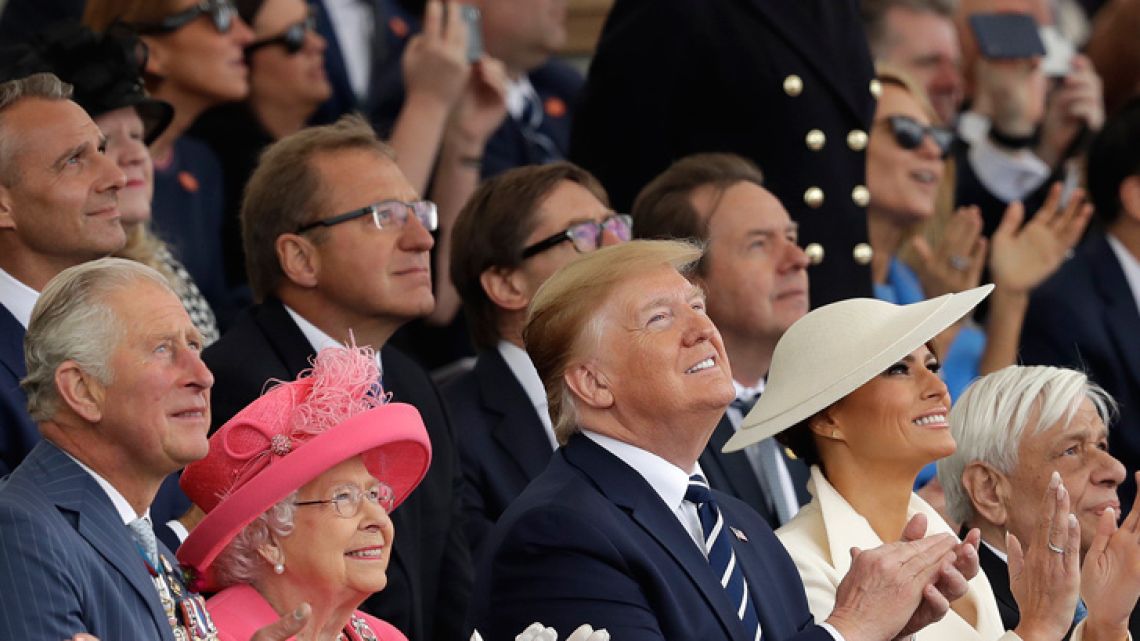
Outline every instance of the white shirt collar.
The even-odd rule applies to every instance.
[[[546,434],[554,450],[558,447],[549,413],[548,403],[543,384],[531,360],[525,350],[506,340],[500,340],[497,346],[498,351],[529,399],[545,429]]]
[[[0,302],[26,329],[29,324],[32,310],[40,294],[0,268]]]
[[[757,395],[763,392],[765,385],[766,379],[762,378],[755,387],[745,387],[735,380],[733,380],[733,384],[737,399],[741,399],[750,400]],[[737,408],[730,406],[727,411],[730,421],[733,425],[734,429],[739,429],[744,417]]]
[[[1120,264],[1130,288],[1138,310],[1140,310],[1140,262],[1124,245],[1121,241],[1111,234],[1106,235],[1109,244],[1112,248]]]
[[[583,433],[589,438],[631,467],[643,477],[671,510],[675,510],[682,504],[688,487],[690,474],[703,474],[698,462],[694,464],[694,470],[689,473],[653,453],[608,436],[584,429]]]
[[[92,477],[110,499],[124,524],[128,524],[141,516],[149,521],[149,508],[141,515],[135,513],[134,509],[123,495],[108,481],[92,469],[69,453],[65,451],[63,452]]]
[[[987,542],[984,539],[980,541],[984,545],[996,556],[1004,562],[1008,564],[1008,557],[1006,553],[998,549],[992,545]]]
[[[507,109],[510,116],[516,120],[520,119],[528,99],[537,98],[537,92],[526,74],[522,74],[516,79],[508,81],[506,101]]]
[[[338,348],[346,346],[330,336],[301,316],[287,305],[282,302],[282,305],[301,331],[312,347],[314,352],[318,353],[323,349],[331,347]],[[375,358],[382,375],[384,370],[379,349],[375,349]]]

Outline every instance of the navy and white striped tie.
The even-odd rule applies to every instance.
[[[702,475],[697,474],[690,477],[688,487],[684,499],[696,505],[702,527],[705,547],[710,565],[717,575],[746,630],[752,633],[754,641],[761,639],[761,631],[756,611],[749,594],[749,588],[742,571],[737,565],[735,553],[732,547],[728,530],[722,514],[712,496],[707,482]]]

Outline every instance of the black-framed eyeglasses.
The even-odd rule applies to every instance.
[[[603,234],[608,231],[623,242],[630,240],[632,232],[632,217],[627,214],[612,214],[599,222],[587,221],[576,223],[558,233],[534,243],[524,248],[522,252],[522,259],[528,258],[567,241],[571,242],[578,253],[589,253],[601,247]]]
[[[310,15],[301,21],[289,26],[283,33],[254,42],[245,47],[244,53],[248,56],[257,50],[271,45],[281,45],[289,55],[297,54],[303,49],[308,32],[316,30],[316,18]]]
[[[303,225],[297,229],[296,233],[302,233],[317,227],[329,227],[366,216],[371,215],[375,225],[379,230],[403,228],[412,216],[418,219],[427,231],[432,232],[438,228],[438,212],[435,203],[425,200],[407,202],[396,200],[386,200],[366,206],[362,208]]]
[[[166,17],[156,23],[136,23],[132,24],[138,33],[143,35],[171,33],[189,24],[200,16],[207,15],[218,32],[223,34],[228,32],[233,25],[233,21],[237,14],[236,9],[231,0],[201,0],[196,5],[178,13]]]
[[[907,150],[916,150],[922,145],[925,136],[929,135],[939,149],[942,158],[946,158],[951,152],[955,139],[955,133],[947,128],[931,125],[923,125],[911,117],[902,115],[893,115],[885,119],[898,145]]]
[[[320,500],[296,501],[292,505],[299,506],[305,506],[331,504],[337,515],[343,518],[351,518],[357,515],[364,500],[379,506],[388,514],[392,511],[395,500],[394,492],[390,486],[382,483],[365,490],[354,484],[348,484],[334,488],[332,498]]]

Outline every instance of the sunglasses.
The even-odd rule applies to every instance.
[[[281,45],[290,56],[301,51],[305,43],[306,35],[311,31],[316,31],[316,21],[312,15],[303,20],[290,26],[281,34],[253,42],[245,47],[245,54],[248,56],[259,49],[269,46],[276,45]]]
[[[189,24],[202,15],[207,15],[210,19],[218,33],[224,34],[230,30],[237,12],[235,7],[230,0],[203,0],[196,5],[186,10],[169,16],[156,23],[133,24],[139,34],[147,35],[152,34],[164,34],[173,32]]]
[[[575,250],[579,253],[588,253],[597,249],[601,244],[603,234],[608,231],[623,242],[630,240],[632,232],[632,217],[627,214],[613,214],[599,222],[589,221],[578,222],[558,233],[525,247],[522,252],[522,259],[528,258],[567,241],[571,242]]]
[[[951,152],[956,136],[952,130],[931,125],[922,125],[910,116],[896,115],[885,118],[898,145],[907,150],[914,150],[920,148],[924,139],[928,134],[939,149],[942,158],[946,158]]]
[[[438,228],[438,213],[435,203],[426,200],[407,202],[395,200],[389,200],[369,205],[359,209],[310,223],[299,227],[295,233],[303,233],[317,227],[330,227],[362,217],[370,215],[376,228],[381,230],[402,228],[408,223],[411,217],[416,217],[427,231],[432,232]]]

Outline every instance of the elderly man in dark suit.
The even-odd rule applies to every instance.
[[[707,487],[697,460],[734,393],[731,374],[720,335],[705,312],[705,295],[680,273],[701,257],[698,248],[678,241],[633,241],[597,250],[560,270],[534,295],[524,332],[527,350],[542,380],[561,447],[548,465],[506,511],[490,535],[480,561],[472,612],[473,622],[489,641],[512,638],[518,626],[534,617],[559,629],[570,629],[581,619],[608,630],[614,639],[687,641],[752,640],[885,640],[917,630],[943,614],[976,571],[976,562],[949,563],[970,552],[949,535],[889,544],[857,554],[850,573],[839,587],[835,609],[826,622],[814,623],[795,567],[767,524],[746,504]]]
[[[400,325],[431,312],[434,302],[428,254],[438,219],[434,203],[421,200],[393,161],[392,153],[362,118],[350,115],[331,125],[310,128],[278,141],[265,152],[247,187],[242,214],[243,240],[251,286],[258,303],[203,355],[218,382],[212,401],[214,427],[219,426],[259,395],[269,380],[292,380],[322,347],[354,342],[374,348],[380,357],[384,388],[398,401],[411,404],[421,411],[434,453],[427,475],[412,497],[391,515],[397,531],[387,588],[361,608],[397,626],[413,641],[459,638],[471,580],[470,558],[459,515],[459,472],[452,429],[439,395],[426,373],[409,358],[386,343]]]
[[[44,437],[0,487],[0,638],[34,641],[59,641],[82,632],[108,639],[159,639],[165,641],[205,639],[211,625],[202,599],[188,589],[168,548],[156,541],[148,518],[150,505],[165,477],[207,454],[211,375],[200,358],[202,337],[162,275],[136,262],[108,257],[65,269],[48,283],[33,309],[26,339],[27,375],[23,382],[30,412]],[[285,638],[297,632],[305,619],[287,616],[253,638],[265,641]]]
[[[677,159],[698,152],[729,151],[753,160],[766,175],[766,184],[800,226],[800,237],[813,264],[811,301],[817,305],[852,296],[871,296],[866,220],[865,151],[879,87],[874,78],[870,53],[859,20],[857,0],[724,0],[716,2],[617,0],[608,18],[591,66],[572,128],[570,158],[600,178],[618,209],[627,209],[640,189]]]
[[[468,538],[474,552],[507,506],[545,466],[557,445],[541,381],[524,349],[522,331],[526,309],[538,288],[554,272],[592,250],[630,238],[629,219],[611,212],[603,187],[585,171],[564,161],[547,165],[517,168],[487,181],[473,196],[456,221],[455,237],[463,240],[452,247],[451,277],[463,300],[471,332],[480,351],[474,367],[445,386],[443,392],[456,425],[464,477],[464,511]]]
[[[1065,366],[1087,371],[1092,380],[1106,389],[1120,404],[1120,418],[1109,439],[1110,450],[1130,471],[1140,468],[1140,239],[1140,98],[1133,100],[1110,119],[1089,149],[1087,168],[1088,188],[1101,227],[1091,232],[1072,258],[1032,294],[1021,339],[1021,356],[1023,363]],[[1137,494],[1135,481],[1127,477],[1119,490],[1125,511]]]
[[[705,291],[709,316],[720,331],[732,369],[736,397],[717,426],[699,461],[712,487],[752,505],[775,530],[793,517],[810,499],[806,486],[810,476],[807,466],[792,457],[771,438],[737,452],[727,453],[720,451],[737,430],[763,390],[775,345],[790,325],[808,312],[808,259],[798,243],[798,228],[780,202],[764,187],[761,173],[750,161],[734,154],[704,153],[680,159],[643,189],[633,207],[635,235],[639,238],[673,238],[697,240],[706,246],[706,255],[697,267],[695,277]]]

